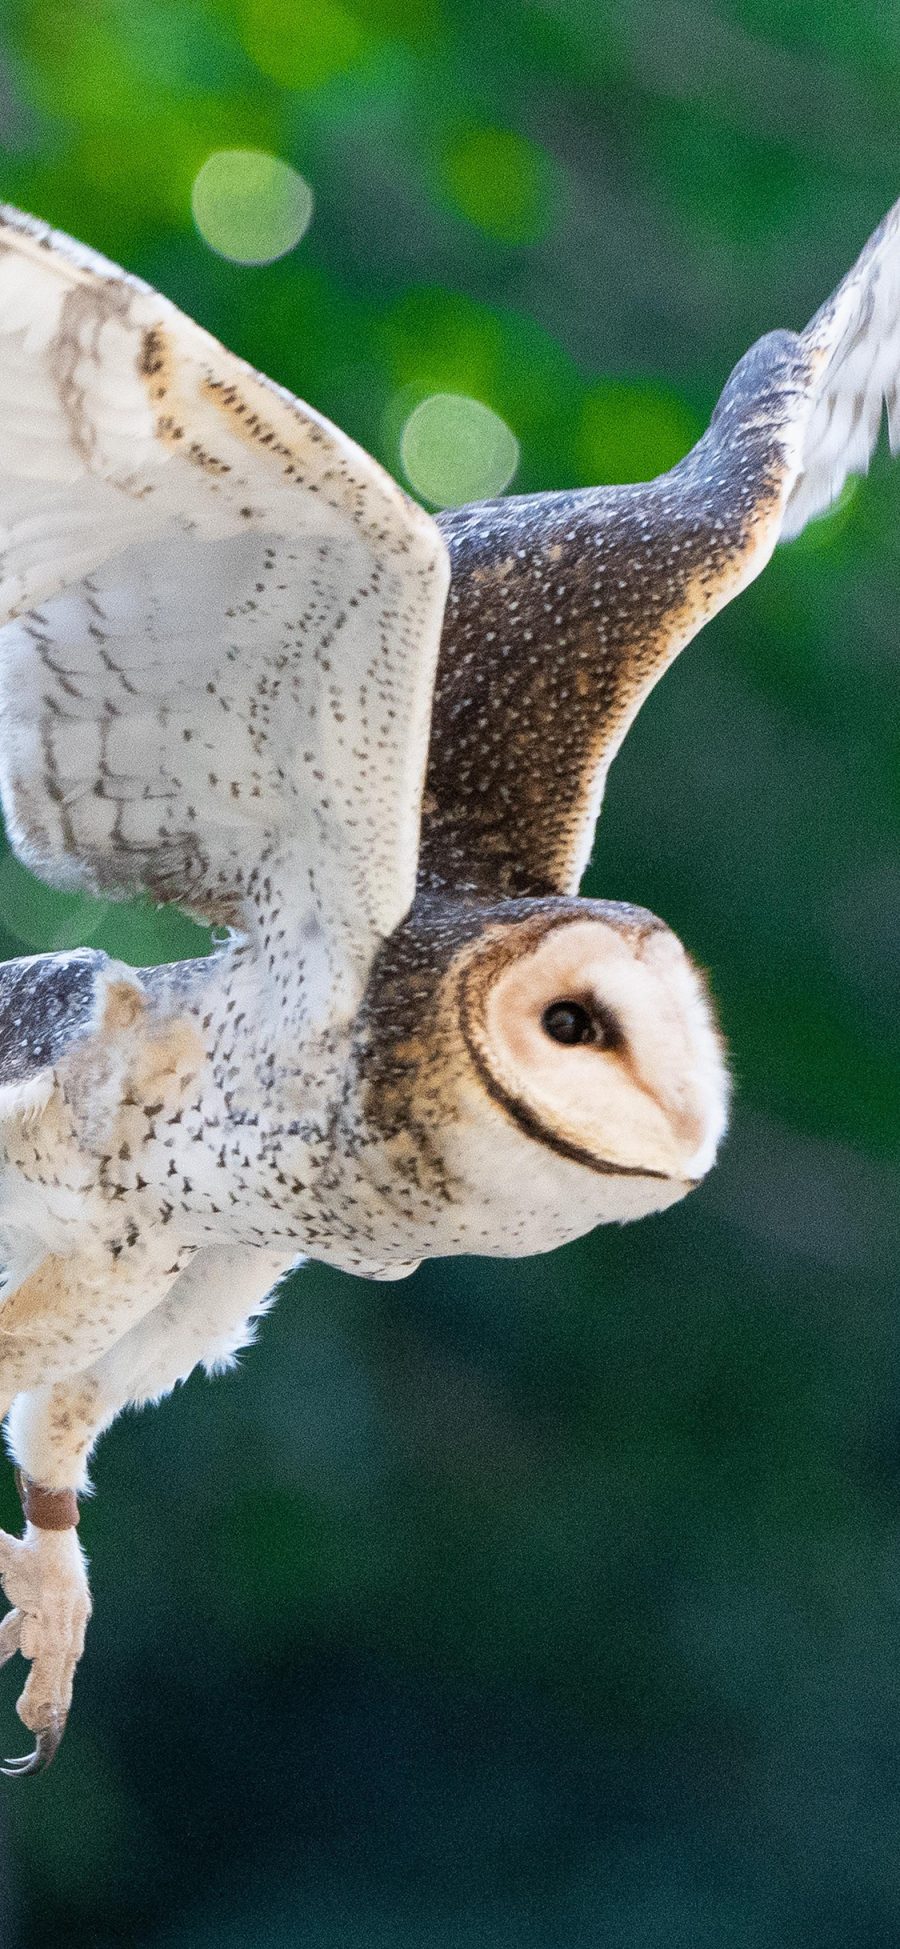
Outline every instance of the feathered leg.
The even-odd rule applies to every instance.
[[[0,1664],[20,1651],[33,1665],[16,1710],[35,1737],[35,1751],[1,1769],[16,1776],[41,1770],[53,1758],[63,1734],[91,1607],[85,1564],[76,1533],[78,1492],[86,1487],[88,1458],[99,1435],[124,1407],[161,1397],[201,1361],[214,1368],[252,1336],[251,1320],[288,1267],[271,1253],[225,1248],[202,1250],[173,1283],[167,1297],[82,1374],[17,1396],[9,1413],[8,1442],[18,1466],[27,1526],[21,1539],[0,1532],[0,1581],[12,1607],[0,1624]]]

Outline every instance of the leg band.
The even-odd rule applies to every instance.
[[[16,1469],[16,1483],[26,1520],[38,1529],[59,1531],[78,1526],[79,1520],[78,1498],[72,1489],[53,1490],[45,1488],[33,1482],[21,1469]]]

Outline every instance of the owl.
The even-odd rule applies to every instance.
[[[807,329],[765,336],[736,366],[701,441],[670,473],[646,484],[495,500],[430,517],[336,427],[236,358],[139,280],[12,208],[0,212],[0,788],[8,838],[21,861],[54,887],[175,902],[219,931],[208,958],[139,971],[88,949],[12,961],[0,968],[0,1404],[24,1508],[24,1535],[0,1537],[0,1658],[31,1661],[18,1709],[35,1749],[6,1770],[29,1774],[51,1761],[63,1732],[91,1603],[76,1527],[92,1444],[122,1407],[160,1397],[199,1362],[213,1370],[245,1342],[280,1278],[304,1257],[384,1280],[438,1254],[525,1255],[673,1204],[710,1171],[727,1121],[728,1075],[705,978],[667,927],[643,908],[578,898],[610,763],[644,698],[678,652],[870,459],[886,399],[893,436],[900,430],[900,204]]]

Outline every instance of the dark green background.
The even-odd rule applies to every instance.
[[[895,1949],[900,1936],[900,1317],[898,1305],[900,475],[881,461],[844,507],[788,549],[664,679],[615,766],[589,889],[658,910],[711,970],[737,1077],[733,1133],[713,1179],[673,1213],[528,1263],[440,1263],[407,1283],[379,1287],[310,1268],[285,1292],[242,1371],[213,1385],[196,1378],[153,1413],[123,1419],[101,1445],[84,1525],[97,1606],[70,1734],[51,1776],[3,1787],[10,1879],[2,1949],[245,1949]],[[734,360],[762,330],[806,322],[900,189],[900,28],[895,8],[846,0],[623,0],[295,0],[26,0],[0,8],[0,191],[142,273],[253,362],[316,404],[395,469],[403,415],[432,390],[468,392],[501,412],[521,441],[520,490],[643,476],[669,464],[700,429]],[[266,269],[216,259],[191,228],[190,182],[210,150],[247,144],[274,150],[313,183],[317,215],[298,251]],[[0,949],[10,955],[90,936],[138,961],[190,951],[191,932],[170,916],[102,913],[47,897],[0,863]],[[3,1675],[2,1750],[21,1750],[14,1667]]]

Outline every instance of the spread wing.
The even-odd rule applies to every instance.
[[[10,209],[0,212],[0,791],[11,842],[24,861],[51,883],[122,895],[142,887],[212,920],[277,922],[297,939],[321,931],[334,967],[364,972],[375,945],[400,921],[413,895],[433,680],[448,573],[445,547],[435,526],[369,457],[320,416],[250,369],[149,288],[70,241]]]
[[[761,571],[779,540],[794,535],[837,496],[849,474],[865,470],[878,437],[885,400],[894,449],[900,444],[900,203],[877,231],[852,271],[802,334],[775,332],[754,345],[730,377],[708,430],[693,451],[668,474],[648,484],[485,503],[439,516],[451,552],[452,580],[436,687],[421,856],[422,879],[518,895],[575,891],[589,855],[609,765],[641,704],[670,662],[706,622]]]

